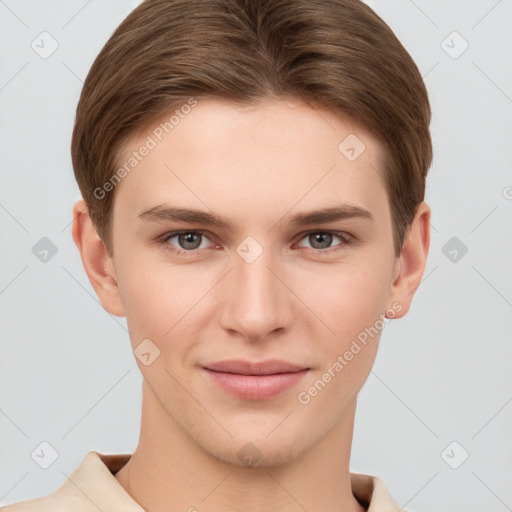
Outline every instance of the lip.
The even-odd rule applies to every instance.
[[[269,400],[297,384],[310,369],[284,361],[274,359],[260,362],[253,362],[238,360],[221,361],[209,364],[203,367],[208,376],[224,391],[239,398],[250,400]]]

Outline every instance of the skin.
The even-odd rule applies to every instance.
[[[140,440],[132,458],[114,477],[147,511],[235,511],[243,507],[246,512],[365,511],[351,493],[349,463],[357,396],[373,365],[380,335],[374,336],[308,404],[299,403],[298,393],[311,387],[349,347],[359,334],[392,309],[395,319],[406,314],[424,271],[430,240],[430,207],[420,203],[399,257],[394,254],[390,208],[382,174],[383,150],[378,140],[356,123],[340,119],[331,112],[290,98],[266,100],[257,106],[237,106],[225,100],[203,99],[117,186],[113,212],[113,258],[109,258],[82,200],[74,205],[73,236],[89,278],[104,308],[113,315],[126,316],[133,350],[148,337],[161,353],[148,367],[136,359],[143,376],[143,401]],[[256,361],[277,358],[310,368],[300,383],[269,400],[246,400],[227,394],[208,379],[201,365],[232,358]],[[222,216],[233,223],[235,231],[193,223],[170,221],[148,223],[137,217],[140,212],[161,204],[199,209]],[[374,219],[353,218],[317,225],[293,227],[287,223],[292,214],[342,203],[356,205],[369,211]],[[367,147],[355,161],[350,161],[337,148],[348,134],[355,134]],[[264,251],[250,264],[235,250],[250,235]],[[119,160],[123,162],[142,145],[157,123],[133,136]],[[159,237],[176,230],[203,230],[205,235],[192,242],[175,237],[159,244]],[[257,448],[258,461],[250,468],[236,455],[250,442]],[[351,234],[351,244],[337,238],[318,239],[315,233],[329,231]],[[192,254],[176,255],[165,248],[188,250]]]

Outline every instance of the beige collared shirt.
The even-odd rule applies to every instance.
[[[102,454],[95,451],[90,451],[81,464],[59,488],[50,495],[16,503],[0,508],[0,512],[99,512],[144,512],[143,508],[130,496],[114,477],[115,473],[128,462],[132,454]],[[379,477],[356,473],[351,473],[352,492],[362,505],[367,507],[369,512],[399,512],[399,508],[390,495],[383,481]]]

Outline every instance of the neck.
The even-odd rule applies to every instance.
[[[144,384],[141,428],[138,446],[129,461],[115,476],[118,481],[139,505],[149,512],[172,512],[177,511],[200,512],[211,510],[224,512],[239,510],[243,504],[244,512],[301,512],[307,511],[340,512],[365,512],[365,508],[358,503],[351,492],[349,465],[355,410],[355,402],[348,408],[334,429],[311,449],[292,462],[279,466],[247,467],[230,464],[213,456],[202,449],[169,418],[148,386]]]

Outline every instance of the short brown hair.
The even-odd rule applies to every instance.
[[[111,226],[114,190],[100,198],[95,192],[111,179],[120,165],[118,157],[125,143],[145,125],[187,102],[191,97],[200,98],[216,97],[244,104],[254,104],[267,98],[295,97],[328,108],[335,113],[358,121],[382,143],[386,155],[384,174],[391,212],[395,253],[400,254],[405,234],[425,193],[426,176],[432,160],[432,144],[429,128],[431,113],[427,90],[416,64],[389,27],[370,7],[358,0],[144,0],[116,29],[95,60],[85,81],[77,108],[71,146],[74,173],[96,229],[109,254],[113,254]]]

